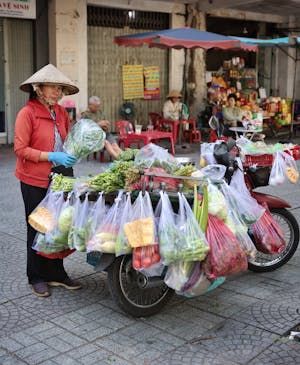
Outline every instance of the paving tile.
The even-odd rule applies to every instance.
[[[137,365],[149,363],[152,364],[156,358],[169,351],[173,350],[184,343],[184,341],[163,331],[141,322],[134,324],[108,336],[102,338],[96,341],[97,345],[120,356],[125,359],[132,362]]]
[[[53,319],[52,322],[81,337],[89,341],[93,341],[109,334],[135,322],[135,320],[126,316],[125,315],[114,311],[98,303],[96,304],[88,305],[78,310]]]
[[[245,295],[233,292],[222,288],[218,288],[218,289],[208,294],[198,297],[190,299],[186,301],[187,304],[207,312],[217,314],[223,317],[228,318],[236,314],[260,300],[255,298]]]
[[[225,361],[232,361],[241,364],[245,364],[254,358],[260,353],[269,347],[274,341],[278,339],[278,336],[270,333],[259,328],[231,320],[227,320],[222,327],[217,330],[208,331],[197,339],[194,339],[191,343],[196,346],[198,345],[202,346],[215,355],[220,358],[222,357]]]
[[[0,349],[0,364],[3,365],[28,365],[28,363],[23,361],[19,359],[15,356],[7,352],[2,354]]]
[[[167,307],[160,313],[152,317],[142,320],[148,324],[157,327],[171,334],[186,340],[189,340],[200,335],[210,329],[213,328],[224,321],[224,318],[192,307],[185,302],[176,306],[170,307],[172,308]]]
[[[258,302],[241,312],[239,312],[237,316],[232,316],[238,321],[249,324],[281,335],[299,323],[300,316],[299,315],[299,301],[289,301],[287,297],[280,300],[273,298],[273,300],[269,300]]]
[[[92,303],[98,302],[110,295],[105,285],[104,277],[98,274],[95,274],[84,277],[79,280],[83,287],[81,290],[71,291],[60,287],[56,288],[51,288],[52,295],[45,299],[40,300],[32,295],[21,298],[17,300],[18,305],[25,309],[30,308],[34,308],[35,312],[37,315],[51,319],[86,306]]]
[[[34,307],[24,309],[18,305],[14,302],[7,302],[0,305],[0,326],[1,330],[0,335],[1,337],[15,332],[18,332],[26,328],[31,327],[44,322],[42,318],[36,315]]]
[[[227,359],[221,356],[217,356],[203,346],[199,345],[195,346],[190,344],[186,344],[170,352],[155,360],[155,365],[237,365],[237,363]]]
[[[259,355],[248,364],[251,365],[279,365],[300,364],[300,344],[295,341],[292,341],[284,338],[278,340]]]

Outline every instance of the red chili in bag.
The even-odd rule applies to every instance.
[[[247,257],[240,244],[230,229],[226,226],[224,222],[215,216],[209,215],[206,233],[206,237],[210,247],[210,250],[206,259],[204,262],[204,270],[209,279],[214,279],[218,277],[231,275],[242,271],[246,271],[248,267]]]
[[[251,227],[251,231],[254,237],[254,243],[258,251],[268,254],[274,254],[282,252],[285,249],[286,245],[283,232],[281,228],[271,214],[266,204],[264,206],[266,209],[264,213],[260,219],[255,223]]]

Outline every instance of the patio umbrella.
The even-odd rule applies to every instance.
[[[185,27],[183,28],[177,28],[151,32],[140,33],[128,35],[118,36],[113,39],[115,43],[121,46],[129,46],[133,47],[145,45],[151,47],[180,49],[184,48],[189,49],[201,48],[206,50],[214,48],[223,49],[241,49],[249,51],[256,51],[258,46],[247,43],[244,43],[238,39],[231,37],[205,31],[201,31],[194,28]]]
[[[247,43],[242,43],[239,39],[210,32],[197,30],[198,29],[187,27],[182,28],[176,28],[157,31],[118,36],[114,38],[114,42],[120,46],[136,47],[146,45],[150,47],[154,47],[166,49],[170,48],[179,49],[195,49],[200,48],[206,50],[216,48],[224,50],[233,49],[242,49],[248,51],[257,51],[257,46]],[[182,129],[180,129],[179,139],[181,144]]]

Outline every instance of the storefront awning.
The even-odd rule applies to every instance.
[[[265,47],[284,46],[295,46],[296,44],[300,44],[300,37],[285,37],[269,39],[257,39],[253,38],[237,37],[233,37],[232,35],[232,39],[233,38],[247,44],[254,45],[261,47]]]
[[[186,48],[192,49],[195,48],[210,49],[214,48],[223,49],[241,49],[249,51],[257,51],[257,46],[249,43],[244,43],[238,39],[214,33],[199,30],[192,28],[187,27],[183,28],[177,28],[158,31],[134,34],[115,37],[114,41],[116,44],[126,46],[141,46],[145,44],[150,47],[167,48],[173,48],[177,49]]]

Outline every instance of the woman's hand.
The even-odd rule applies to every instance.
[[[75,157],[64,152],[49,152],[48,155],[48,161],[55,163],[57,165],[62,165],[66,167],[72,167],[77,161],[76,157]]]
[[[98,124],[106,133],[109,129],[110,127],[110,122],[107,120],[102,120],[98,122]]]

